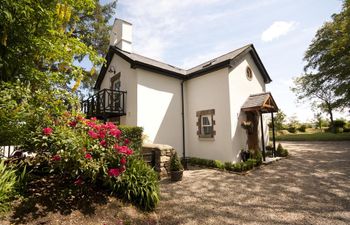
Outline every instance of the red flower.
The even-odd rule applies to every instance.
[[[121,131],[118,129],[112,129],[111,131],[110,129],[110,134],[116,138],[119,138],[121,134]]]
[[[79,121],[83,120],[83,117],[81,115],[77,115],[79,116],[76,116],[77,121]]]
[[[127,145],[130,143],[130,140],[126,138],[124,141],[124,144]]]
[[[77,121],[72,121],[70,122],[69,123],[70,128],[71,127],[75,127],[77,125]]]
[[[42,133],[43,131],[43,134],[47,136],[51,134],[53,131],[53,129],[49,127],[45,127],[47,128],[43,128]]]
[[[92,159],[92,158],[91,154],[87,153],[85,155],[86,160],[87,159]]]
[[[75,180],[74,183],[76,185],[80,186],[83,182],[84,181],[80,178],[79,178]]]
[[[115,177],[120,175],[120,172],[118,168],[112,168],[108,170],[108,175],[112,177]]]
[[[97,139],[99,136],[97,133],[92,130],[89,130],[88,133],[89,136],[94,139]]]
[[[98,120],[97,119],[96,117],[93,117],[89,120],[94,121]]]
[[[120,153],[124,154],[129,155],[133,154],[133,151],[126,146],[121,146],[115,145],[114,148]]]
[[[120,167],[119,171],[120,169],[120,173],[122,173],[127,169],[125,168],[127,167],[124,166]]]
[[[54,155],[52,158],[53,161],[60,161],[61,159],[60,155]]]
[[[102,139],[104,139],[106,135],[106,132],[104,130],[100,130],[99,133],[99,137]]]
[[[100,140],[100,145],[104,147],[108,146],[107,145],[107,144],[106,140],[102,140],[101,142]]]
[[[110,122],[105,122],[107,123],[103,126],[107,129],[115,129],[116,127],[116,125],[114,123]]]
[[[96,127],[96,124],[94,122],[88,121],[87,124],[89,127],[94,128]]]
[[[125,157],[122,157],[120,160],[120,164],[123,165],[127,164],[126,163],[126,161]]]

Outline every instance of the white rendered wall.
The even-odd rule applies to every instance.
[[[134,69],[130,68],[130,64],[126,61],[117,55],[115,53],[114,55],[108,69],[102,82],[100,89],[111,89],[111,78],[116,74],[121,73],[120,79],[121,83],[120,91],[127,91],[126,99],[125,100],[125,104],[126,116],[122,116],[120,119],[121,124],[136,126],[137,124],[137,83],[136,72]],[[113,66],[115,70],[115,74],[111,72],[107,72]]]
[[[153,143],[170,145],[175,148],[179,155],[182,156],[182,127],[181,104],[181,81],[177,79],[147,71],[140,69],[136,69],[137,77],[137,125],[144,128],[144,133],[146,136],[146,141]]]
[[[240,125],[242,120],[246,119],[245,113],[241,111],[241,108],[244,103],[251,94],[255,94],[265,92],[265,84],[262,76],[260,72],[256,66],[250,54],[247,54],[241,61],[237,62],[235,67],[229,70],[229,93],[230,99],[229,99],[231,123],[231,140],[233,151],[234,156],[233,161],[237,161],[239,156],[240,150],[243,148],[247,149],[247,136],[246,132]],[[246,76],[246,69],[248,64],[254,74],[252,80],[248,80]],[[260,118],[259,116],[259,130],[258,128],[259,143],[261,143]],[[268,140],[268,132],[265,132],[265,136],[265,140]],[[265,131],[267,130],[267,124],[265,121],[264,126]]]
[[[223,161],[229,161],[232,159],[233,155],[231,144],[231,123],[230,119],[228,75],[228,69],[226,68],[189,80],[185,82],[186,92],[185,94],[186,98],[185,104],[186,114],[186,156],[196,157],[208,159],[215,159]],[[213,139],[199,138],[197,134],[198,129],[197,124],[198,117],[196,117],[196,111],[207,110],[210,109],[215,109],[215,113],[214,118],[215,122],[214,129],[217,132]]]

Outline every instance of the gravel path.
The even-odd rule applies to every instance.
[[[286,142],[282,145],[290,151],[290,157],[263,167],[244,176],[208,169],[201,169],[185,171],[183,181],[175,183],[170,183],[166,180],[162,182],[161,187],[162,199],[157,211],[160,224],[257,224],[323,224],[327,225],[350,224],[350,142],[317,142],[313,143],[299,142]]]

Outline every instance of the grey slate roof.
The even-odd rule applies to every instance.
[[[115,48],[116,50],[128,57],[134,61],[140,62],[160,68],[171,71],[181,74],[185,75],[186,74],[186,70],[161,62],[144,56],[135,53],[131,53],[120,50],[122,49]]]
[[[249,53],[250,53],[252,57],[263,77],[266,84],[272,81],[268,74],[259,57],[253,45],[249,44],[240,48],[206,62],[187,70],[174,66],[152,59],[143,56],[135,53],[130,53],[122,50],[114,46],[110,46],[106,57],[107,63],[102,67],[95,85],[95,89],[99,89],[102,82],[112,59],[114,54],[118,55],[124,59],[129,62],[132,68],[140,68],[152,71],[168,76],[174,77],[178,79],[185,80],[209,73],[209,72],[233,65],[232,62],[239,59]]]
[[[270,92],[266,92],[262,93],[254,94],[250,95],[241,108],[243,110],[251,109],[255,108],[258,109],[262,108],[264,104],[268,99],[268,98],[272,98],[271,99],[273,103],[276,107],[276,109],[273,111],[277,110],[277,105],[276,104]]]

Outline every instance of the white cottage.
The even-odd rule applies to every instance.
[[[96,94],[83,102],[83,110],[89,116],[95,116],[101,119],[119,122],[121,124],[143,127],[148,141],[154,143],[166,144],[174,147],[180,155],[187,157],[195,157],[234,162],[238,161],[241,149],[254,148],[264,149],[268,140],[268,129],[267,124],[262,114],[277,112],[277,107],[270,93],[266,92],[265,84],[272,82],[252,43],[190,69],[186,70],[142,56],[132,52],[132,24],[116,18],[111,36],[110,45],[106,58],[106,63],[101,70],[95,86]]]

